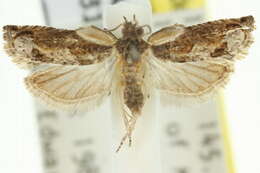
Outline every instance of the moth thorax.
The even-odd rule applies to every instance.
[[[128,53],[126,59],[127,63],[130,64],[134,63],[140,60],[140,52],[139,52],[136,44],[133,43],[129,45],[128,49]]]

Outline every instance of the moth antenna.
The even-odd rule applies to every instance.
[[[111,29],[108,29],[104,28],[105,31],[109,32],[117,30],[118,28],[122,26],[122,24],[119,24],[119,25]]]
[[[137,18],[136,20],[136,15],[134,13],[133,18],[134,24],[137,25],[138,23]]]
[[[126,17],[124,15],[123,18],[126,24],[127,22],[128,24],[128,21]]]

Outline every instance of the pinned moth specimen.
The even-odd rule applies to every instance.
[[[126,129],[126,133],[121,142],[118,151],[126,139],[131,143],[131,136],[138,118],[142,114],[142,110],[151,93],[156,89],[163,95],[170,97],[198,99],[211,95],[226,84],[230,75],[233,71],[234,62],[244,57],[253,41],[251,33],[255,28],[253,16],[248,16],[239,18],[219,20],[191,26],[186,26],[178,24],[163,28],[144,39],[145,27],[150,28],[149,26],[139,26],[136,17],[131,21],[124,18],[122,23],[116,29],[121,29],[122,37],[118,38],[111,32],[114,30],[101,29],[94,26],[90,26],[73,30],[67,30],[41,26],[22,26],[8,25],[3,27],[6,52],[11,56],[13,61],[20,66],[34,69],[33,73],[24,80],[29,91],[48,105],[56,109],[72,111],[71,110],[84,109],[88,110],[101,104],[103,100],[111,94],[121,111]]]

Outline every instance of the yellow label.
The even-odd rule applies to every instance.
[[[205,0],[187,0],[187,2],[185,8],[201,8],[205,6]]]
[[[201,8],[205,6],[205,0],[151,0],[152,5],[154,14],[155,13],[166,12],[175,10],[179,9],[196,8]]]
[[[227,116],[225,107],[224,94],[221,92],[218,96],[218,102],[220,118],[220,125],[222,133],[224,140],[224,145],[225,153],[227,164],[228,173],[235,173],[235,166],[233,160],[233,155],[232,151],[229,131],[228,124]]]

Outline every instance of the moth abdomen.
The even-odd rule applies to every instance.
[[[132,112],[132,113],[139,114],[141,113],[141,110],[144,104],[144,95],[142,90],[143,80],[143,72],[141,67],[140,69],[140,62],[133,64],[128,64],[126,61],[123,65],[122,74],[122,78],[124,87],[123,94],[125,103],[127,106]]]
[[[125,103],[130,110],[134,113],[136,114],[140,114],[144,103],[144,96],[142,92],[141,86],[136,84],[131,84],[133,85],[126,85],[124,91],[124,95]]]

